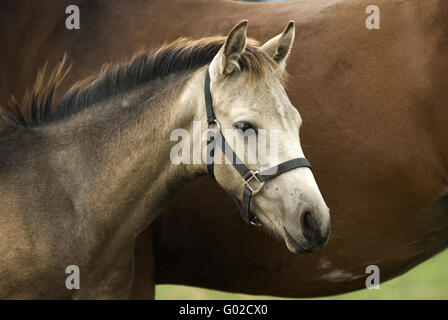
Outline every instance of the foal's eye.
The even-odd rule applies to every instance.
[[[240,121],[236,123],[235,122],[234,126],[236,129],[240,129],[244,133],[252,134],[253,133],[257,134],[257,130],[248,122],[242,121]],[[252,129],[252,132],[248,131],[248,130]]]

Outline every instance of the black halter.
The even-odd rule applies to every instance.
[[[298,158],[287,161],[261,172],[251,170],[240,160],[227,142],[222,134],[219,122],[216,118],[213,107],[210,89],[210,76],[208,68],[207,71],[204,85],[205,103],[208,126],[215,124],[218,126],[218,131],[221,149],[226,155],[229,160],[242,177],[243,181],[243,194],[242,203],[238,198],[233,197],[240,211],[240,215],[245,221],[254,225],[261,225],[259,218],[250,212],[250,201],[252,196],[260,192],[265,182],[295,168],[305,167],[312,168],[308,160],[304,158]],[[212,179],[216,181],[214,173],[214,148],[216,144],[212,136],[209,136],[207,143],[207,157],[207,170]],[[253,186],[254,182],[257,185]]]

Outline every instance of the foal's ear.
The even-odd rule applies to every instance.
[[[289,54],[294,40],[295,34],[295,25],[294,21],[290,21],[287,26],[282,33],[276,36],[265,43],[261,48],[273,58],[277,62],[283,67],[284,67],[287,58]]]
[[[241,56],[245,49],[247,37],[246,36],[247,24],[248,20],[243,20],[233,27],[228,36],[226,40],[224,45],[219,52],[212,63],[212,68],[219,72],[221,74],[227,75],[232,73],[236,70],[240,70],[240,66],[238,62]]]

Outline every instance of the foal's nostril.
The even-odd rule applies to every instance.
[[[310,211],[306,211],[302,214],[301,219],[301,227],[303,235],[308,242],[315,242],[320,243],[322,240],[318,226],[318,225],[311,212]]]

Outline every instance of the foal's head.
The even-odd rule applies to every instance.
[[[295,158],[303,158],[304,154],[301,147],[299,132],[302,125],[302,119],[298,111],[289,100],[282,84],[286,61],[294,40],[294,23],[290,22],[284,32],[259,47],[251,43],[247,43],[246,34],[247,21],[243,21],[234,27],[227,37],[226,41],[209,66],[211,82],[210,87],[215,113],[225,138],[234,142],[233,149],[239,158],[252,170],[261,171]],[[329,211],[309,167],[299,167],[284,173],[266,182],[260,190],[251,197],[250,211],[266,227],[282,237],[291,252],[309,252],[323,246],[329,237],[330,227]],[[233,166],[226,163],[215,165],[214,171],[217,182],[229,193],[241,200],[243,187],[241,176]],[[237,133],[230,138],[227,129],[239,129]],[[254,190],[260,186],[255,179],[251,183]],[[278,155],[269,155],[269,150],[276,150]],[[255,161],[248,163],[248,159],[255,154]],[[266,145],[259,145],[263,140],[262,133],[266,139]],[[265,156],[260,150],[263,146],[267,148]],[[215,158],[221,151],[218,147],[215,151]],[[235,144],[246,146],[242,151]]]

